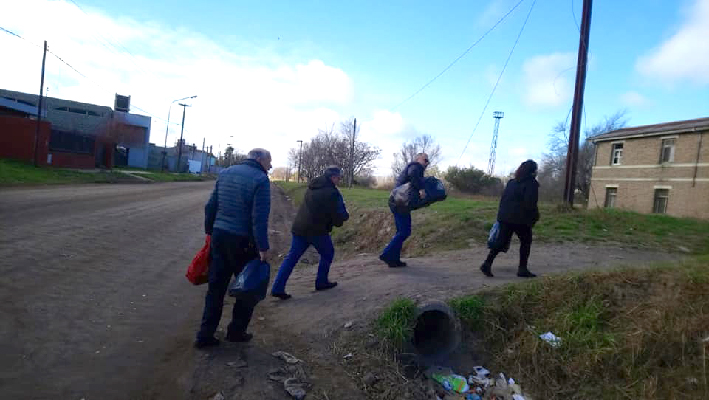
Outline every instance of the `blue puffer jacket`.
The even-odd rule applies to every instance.
[[[215,228],[234,234],[253,238],[259,250],[264,251],[269,249],[268,234],[268,222],[270,211],[270,182],[266,171],[257,161],[249,159],[239,164],[226,169],[220,173],[213,192],[205,208],[205,232],[210,235]]]

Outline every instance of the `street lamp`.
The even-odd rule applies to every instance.
[[[183,103],[179,103],[177,104],[183,107],[183,114],[182,119],[181,132],[180,139],[178,143],[179,148],[178,151],[178,157],[176,161],[176,172],[178,173],[180,172],[179,168],[181,159],[183,144],[183,135],[184,129],[185,113],[186,109],[189,105]]]
[[[163,154],[162,168],[163,172],[165,168],[165,160],[167,152],[167,139],[169,127],[169,123],[171,110],[171,106],[176,102],[189,99],[193,99],[197,97],[197,95],[193,95],[195,96],[184,97],[186,98],[177,99],[172,101],[169,108],[167,121],[165,138]]]

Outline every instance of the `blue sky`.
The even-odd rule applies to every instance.
[[[52,49],[92,80],[80,77],[57,61],[48,62],[50,95],[112,105],[113,93],[131,94],[135,104],[155,115],[151,142],[163,142],[168,105],[172,99],[198,94],[185,122],[189,141],[199,143],[203,136],[217,148],[232,142],[243,151],[255,145],[273,149],[275,166],[285,165],[285,152],[299,139],[307,139],[326,126],[353,115],[362,123],[362,138],[383,149],[377,164],[377,175],[387,175],[392,153],[405,140],[418,133],[432,134],[443,147],[442,167],[458,163],[486,168],[495,109],[506,112],[499,131],[497,173],[503,174],[528,157],[539,158],[546,146],[547,134],[557,121],[566,119],[571,105],[578,39],[572,8],[580,22],[582,1],[538,0],[498,88],[467,150],[460,156],[533,1],[523,0],[515,11],[453,67],[421,93],[395,110],[391,110],[455,59],[516,4],[519,0],[462,1],[364,1],[345,3],[329,1],[200,1],[75,0],[84,12],[68,1],[29,0],[10,4],[10,11],[0,16],[0,25],[36,43],[47,38]],[[598,1],[594,3],[585,105],[587,125],[624,108],[631,126],[707,116],[709,101],[709,27],[709,0],[646,0],[641,3]],[[37,50],[10,35],[0,35],[0,46],[18,55],[18,66],[0,65],[0,87],[33,92],[37,90]],[[180,131],[172,128],[167,142],[173,142]]]

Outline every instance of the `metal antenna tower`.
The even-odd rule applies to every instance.
[[[490,150],[490,154],[487,173],[489,176],[493,175],[495,165],[496,155],[496,149],[498,137],[498,132],[500,121],[504,116],[504,112],[498,111],[494,111],[493,116],[495,119],[495,123],[492,141]]]

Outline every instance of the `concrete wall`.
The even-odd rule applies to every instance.
[[[644,213],[653,213],[655,189],[669,189],[669,196],[667,214],[676,216],[709,219],[709,131],[675,135],[635,138],[601,143],[597,144],[596,161],[593,171],[589,207],[604,207],[606,187],[617,187],[616,207]],[[661,142],[664,137],[675,137],[675,149],[674,162],[660,163]],[[623,141],[623,157],[621,165],[610,165],[612,144]]]

